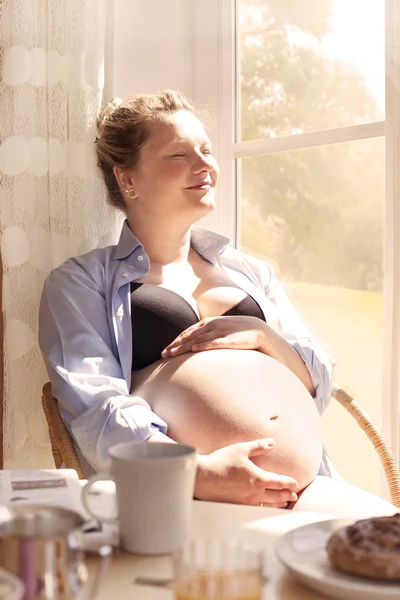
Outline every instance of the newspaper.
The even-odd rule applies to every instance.
[[[70,469],[42,469],[38,470],[6,470],[0,471],[0,504],[4,506],[14,506],[18,504],[37,504],[67,508],[80,514],[85,521],[83,528],[85,532],[85,546],[89,549],[94,549],[104,543],[118,544],[118,525],[106,525],[92,518],[85,509],[82,500],[82,488],[87,481],[80,481],[75,470]],[[116,517],[115,487],[112,481],[104,481],[95,484],[89,494],[90,507],[97,514],[107,517]]]
[[[40,504],[60,506],[79,512],[83,518],[88,519],[89,517],[83,507],[81,498],[82,490],[77,474],[74,470],[67,469],[55,470],[44,470],[5,470],[0,472],[0,500],[1,504],[11,505],[24,504]]]

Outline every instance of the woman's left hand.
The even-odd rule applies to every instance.
[[[175,340],[164,349],[161,356],[164,358],[175,356],[190,352],[196,352],[215,349],[233,349],[262,350],[265,345],[270,329],[268,325],[263,321],[255,317],[237,315],[239,316],[227,316],[211,317],[203,319],[194,325],[188,328],[179,335]]]
[[[161,353],[162,358],[174,357],[186,353],[217,349],[257,350],[279,361],[291,370],[305,386],[311,395],[315,397],[316,391],[307,367],[297,351],[281,336],[272,329],[267,323],[256,317],[238,315],[236,316],[222,316],[205,318],[184,331],[170,344]]]

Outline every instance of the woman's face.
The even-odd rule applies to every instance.
[[[147,212],[159,215],[190,213],[195,221],[213,209],[215,190],[219,171],[217,162],[212,154],[211,142],[198,118],[188,111],[180,111],[156,120],[152,126],[149,138],[142,148],[139,166],[132,174],[132,183],[138,194],[138,198],[127,203],[132,203],[139,202],[142,208]]]

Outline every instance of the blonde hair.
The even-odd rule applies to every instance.
[[[194,114],[195,110],[190,101],[180,92],[172,90],[166,90],[149,95],[141,95],[129,97],[123,101],[121,99],[115,98],[102,109],[97,119],[97,131],[96,146],[98,165],[101,170],[107,190],[108,202],[114,207],[125,210],[125,202],[113,170],[115,166],[123,170],[135,169],[140,161],[140,151],[150,134],[150,125],[157,118],[182,110],[186,110]]]

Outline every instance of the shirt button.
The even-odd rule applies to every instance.
[[[127,278],[129,275],[129,273],[125,272],[123,274],[122,272],[122,277],[125,278]]]
[[[138,258],[139,261],[143,261],[144,258],[142,254],[139,254],[137,258]]]

